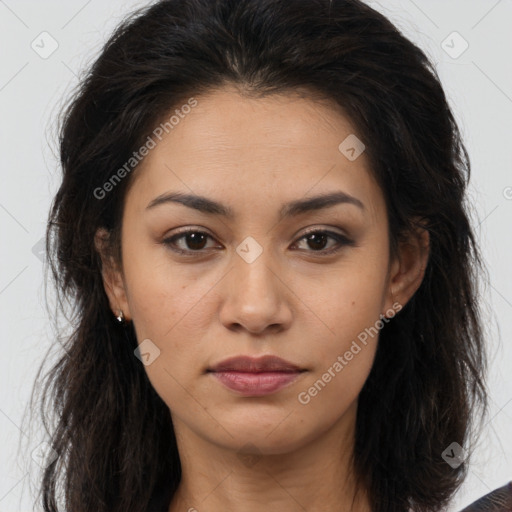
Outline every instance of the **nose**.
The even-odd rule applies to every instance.
[[[224,298],[220,312],[220,319],[224,326],[231,330],[246,330],[252,334],[257,335],[265,334],[268,330],[274,333],[288,328],[291,324],[292,316],[291,300],[294,294],[278,271],[274,267],[264,251],[255,261],[249,262],[238,256],[234,258],[234,266],[224,279],[224,287],[222,291]]]

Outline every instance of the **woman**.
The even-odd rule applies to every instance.
[[[358,0],[186,0],[162,0],[136,13],[117,28],[73,98],[63,118],[60,150],[64,176],[50,213],[47,241],[58,292],[74,306],[75,329],[65,345],[66,353],[49,374],[45,391],[59,415],[52,437],[53,458],[49,459],[41,487],[45,511],[58,511],[56,486],[63,476],[67,512],[266,510],[270,511],[443,512],[467,474],[469,457],[487,404],[484,340],[477,285],[484,269],[471,226],[465,193],[470,171],[469,158],[436,73],[423,52],[403,36],[386,18]]]

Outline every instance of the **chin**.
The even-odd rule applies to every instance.
[[[296,424],[292,426],[282,420],[290,413],[284,412],[276,420],[271,422],[265,421],[256,421],[248,419],[239,418],[235,421],[220,421],[226,430],[234,436],[230,436],[222,429],[220,430],[226,434],[220,439],[211,439],[215,444],[219,444],[226,448],[245,453],[249,453],[265,455],[275,455],[288,453],[298,449],[309,442],[315,437],[313,432],[305,431],[303,423],[300,429]],[[292,413],[289,418],[293,417]]]

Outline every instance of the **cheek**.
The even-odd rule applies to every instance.
[[[386,275],[386,261],[377,261],[375,255],[379,251],[361,251],[356,258],[344,261],[344,266],[331,273],[322,287],[315,288],[317,292],[309,297],[308,304],[328,329],[324,328],[325,336],[317,336],[314,357],[318,363],[308,385],[312,386],[301,390],[306,393],[305,400],[311,399],[313,409],[329,403],[338,404],[333,408],[339,411],[357,397],[367,378],[373,363],[378,342],[381,322],[379,322],[382,309]],[[317,394],[323,397],[318,399],[314,398]]]
[[[385,290],[386,268],[364,258],[359,258],[352,264],[343,266],[327,275],[321,286],[315,286],[314,292],[310,294],[305,301],[311,309],[330,330],[333,337],[346,339],[357,336],[362,330],[373,325],[380,318]]]
[[[149,337],[150,334],[156,338],[160,338],[175,325],[190,307],[186,295],[186,287],[182,273],[173,269],[170,260],[160,246],[153,241],[148,239],[142,234],[131,233],[126,235],[124,267],[127,284],[127,293],[131,313],[140,334]],[[138,243],[137,236],[141,237]]]
[[[329,293],[324,292],[321,299],[314,304],[323,322],[331,328],[325,336],[317,336],[315,343],[315,351],[311,354],[315,363],[314,371],[301,387],[295,400],[309,417],[322,417],[321,424],[329,425],[342,415],[357,398],[372,368],[377,347],[379,330],[378,326],[381,310],[382,278],[379,274],[353,272],[338,276],[336,288],[331,287]]]
[[[207,337],[215,311],[211,291],[218,279],[207,277],[197,277],[198,272],[193,270],[194,265],[179,265],[171,262],[164,252],[157,249],[150,251],[138,251],[134,248],[125,264],[129,305],[139,343],[149,338],[159,349],[163,357],[158,360],[159,365],[146,366],[149,374],[155,371],[153,367],[165,364],[166,369],[181,381],[202,371],[204,359],[204,341]]]
[[[148,338],[158,348],[159,354],[152,363],[144,367],[152,386],[165,403],[174,410],[181,411],[191,408],[190,392],[195,396],[194,388],[197,378],[201,375],[205,361],[205,352],[204,341],[207,337],[207,325],[211,323],[212,313],[209,300],[208,291],[213,286],[204,281],[191,279],[183,272],[170,272],[171,266],[168,261],[152,264],[148,259],[139,258],[133,252],[130,262],[125,266],[129,293],[129,303],[139,344]],[[205,412],[199,407],[194,414],[201,415]],[[201,401],[201,407],[206,402]]]

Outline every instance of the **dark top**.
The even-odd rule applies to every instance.
[[[512,481],[509,481],[507,484],[489,493],[462,510],[461,512],[512,512]]]
[[[459,512],[512,512],[512,480],[502,487],[498,488],[477,500]],[[154,495],[148,508],[148,512],[167,512],[170,502],[171,497],[169,492],[163,489],[159,489]]]

